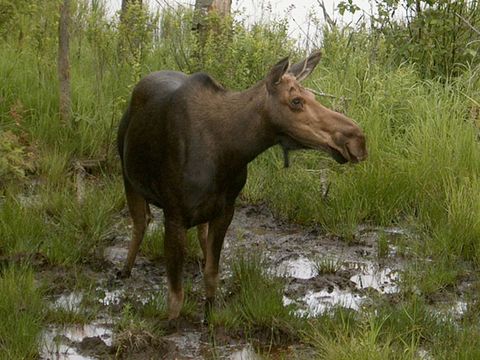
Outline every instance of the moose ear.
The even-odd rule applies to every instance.
[[[273,66],[268,75],[266,81],[267,88],[269,92],[273,92],[275,89],[276,85],[278,85],[281,80],[282,76],[288,71],[290,65],[289,58],[287,57],[278,62],[277,64]]]
[[[301,81],[308,77],[315,68],[319,62],[321,58],[321,51],[317,50],[304,60],[291,66],[290,70],[288,71],[296,77],[297,81]]]

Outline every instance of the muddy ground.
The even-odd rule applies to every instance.
[[[222,255],[222,283],[230,276],[230,260],[239,253],[262,254],[269,273],[273,276],[285,276],[284,304],[297,304],[297,316],[314,316],[324,313],[336,305],[360,311],[362,307],[380,296],[395,297],[399,291],[398,282],[404,266],[404,258],[398,255],[396,246],[401,238],[410,236],[407,230],[399,228],[359,228],[353,243],[348,244],[342,240],[326,234],[319,228],[307,228],[277,220],[265,205],[242,205],[237,208],[235,216],[227,234]],[[52,326],[44,330],[40,353],[42,359],[101,359],[115,357],[116,339],[115,324],[119,321],[122,304],[131,301],[145,304],[166,291],[165,269],[160,261],[151,261],[140,253],[130,279],[118,280],[115,274],[126,258],[130,230],[121,225],[103,254],[103,260],[87,268],[89,278],[94,279],[95,287],[92,291],[96,310],[94,319],[85,325]],[[164,336],[160,341],[147,338],[144,347],[133,354],[123,353],[123,358],[208,359],[260,359],[257,349],[245,339],[224,333],[221,343],[212,344],[208,329],[202,323],[203,308],[198,304],[198,317],[184,322],[178,331]],[[82,291],[70,291],[62,288],[60,273],[56,281],[57,290],[51,298],[51,307],[56,308],[74,309],[80,305],[86,296]],[[202,294],[202,279],[199,263],[192,261],[187,265],[186,276],[191,282],[193,290]],[[286,358],[304,358],[309,349],[299,344],[290,344],[278,350]],[[153,227],[161,225],[161,216],[157,212]],[[377,247],[380,235],[386,243],[381,250]],[[121,224],[129,223],[125,213]]]

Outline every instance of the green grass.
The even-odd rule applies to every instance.
[[[9,257],[16,254],[31,255],[41,253],[53,264],[73,264],[85,261],[96,252],[110,235],[113,224],[112,215],[120,210],[123,203],[122,197],[118,183],[105,179],[103,185],[87,186],[84,202],[79,203],[73,189],[69,187],[64,188],[59,192],[45,188],[40,193],[38,198],[28,199],[23,202],[12,196],[7,196],[0,209],[0,251]]]
[[[152,260],[162,259],[164,256],[164,231],[163,224],[160,224],[154,228],[147,229],[144,239],[142,242],[140,250],[145,256]],[[187,258],[193,261],[198,260],[203,258],[197,235],[196,228],[192,228],[187,233],[187,240],[186,244]]]
[[[389,252],[389,246],[388,239],[385,233],[384,232],[380,232],[377,242],[377,256],[379,259],[388,257]]]
[[[318,359],[338,360],[387,359],[410,359],[414,358],[410,348],[400,353],[392,345],[392,340],[388,337],[380,340],[383,323],[374,321],[359,324],[358,327],[350,333],[346,332],[341,328],[336,328],[333,334],[326,335],[319,329],[314,330],[310,338],[312,343],[316,350]]]
[[[219,308],[214,310],[211,316],[211,323],[215,326],[223,326],[233,331],[245,331],[253,336],[259,333],[270,338],[274,343],[297,337],[302,321],[293,314],[294,306],[283,306],[283,291],[284,285],[283,280],[269,276],[259,256],[252,256],[248,257],[244,254],[239,254],[232,262],[232,276],[229,290],[232,294]]]
[[[328,315],[324,315],[310,322],[310,327],[304,332],[305,340],[315,348],[316,358],[322,359],[419,359],[421,353],[425,352],[433,358],[448,359],[475,359],[478,354],[478,327],[463,321],[460,328],[450,321],[436,314],[433,309],[429,307],[421,297],[414,296],[406,299],[400,304],[377,303],[373,308],[362,313],[357,313],[340,308],[335,313]],[[470,344],[466,337],[468,333],[473,337]]]
[[[319,257],[315,259],[315,267],[319,275],[320,274],[334,274],[340,270],[343,264],[343,262],[339,259],[338,259],[331,257],[326,256],[324,257]]]
[[[157,326],[154,322],[143,319],[136,314],[131,306],[127,305],[122,310],[120,321],[119,319],[114,330],[115,332],[115,341],[113,345],[116,350],[116,357],[121,356],[126,353],[130,352],[138,354],[138,352],[147,347],[153,347],[162,345],[160,338],[164,333],[162,329]]]
[[[35,286],[33,270],[25,268],[18,268],[10,267],[3,270],[0,274],[0,319],[0,359],[33,359],[37,356],[39,335],[43,325],[45,310],[45,303],[41,294]]]

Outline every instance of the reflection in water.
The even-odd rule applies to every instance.
[[[285,306],[289,305],[293,303],[299,305],[300,309],[295,312],[300,316],[308,316],[306,317],[318,316],[336,306],[347,308],[355,310],[359,310],[360,306],[366,298],[366,296],[355,293],[359,290],[370,288],[384,294],[391,294],[399,291],[398,283],[399,279],[399,271],[386,267],[380,267],[375,261],[364,260],[360,262],[342,262],[337,258],[331,258],[332,263],[339,264],[338,270],[347,270],[352,274],[349,279],[356,287],[349,289],[341,289],[337,286],[319,291],[308,290],[304,296],[296,299],[290,299],[284,295],[283,302]],[[300,257],[295,259],[289,259],[281,262],[274,273],[279,276],[308,280],[322,275],[318,273],[318,267],[315,262],[305,257]]]
[[[228,358],[230,360],[260,360],[261,358],[253,349],[251,345],[248,345],[238,351],[233,352]]]
[[[293,303],[296,303],[300,305],[304,304],[306,308],[300,308],[295,313],[296,315],[304,317],[313,317],[318,316],[338,306],[354,310],[358,310],[365,299],[365,297],[358,294],[355,294],[347,290],[341,290],[336,287],[333,291],[323,290],[318,292],[308,291],[306,295],[296,301],[284,296],[283,301],[284,305],[286,306]]]
[[[316,276],[318,272],[317,271],[315,263],[307,258],[302,257],[295,259],[291,259],[283,261],[276,269],[275,274],[279,276],[291,277],[301,279],[310,279]]]
[[[397,293],[399,290],[397,283],[399,279],[399,275],[398,271],[393,270],[389,268],[380,268],[379,266],[372,263],[367,263],[361,271],[360,273],[354,275],[349,279],[356,284],[357,288],[361,289],[372,288],[382,293],[389,294],[393,293]]]
[[[82,355],[78,353],[76,348],[71,345],[74,343],[79,343],[87,338],[98,337],[108,346],[112,346],[112,330],[104,324],[94,323],[83,325],[74,325],[49,327],[42,332],[41,337],[42,338],[41,343],[40,356],[42,359],[69,360],[88,360],[92,359],[91,357]]]

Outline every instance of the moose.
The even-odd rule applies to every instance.
[[[200,72],[189,75],[174,71],[158,71],[145,76],[134,88],[129,105],[121,120],[118,131],[118,145],[128,208],[133,222],[133,232],[125,265],[120,272],[121,277],[129,277],[151,215],[149,205],[163,209],[165,234],[164,251],[168,284],[168,322],[175,323],[180,313],[184,299],[182,283],[184,261],[186,253],[186,233],[189,228],[197,226],[198,236],[203,255],[203,273],[206,296],[205,310],[207,315],[213,304],[218,280],[220,256],[225,235],[234,214],[234,204],[247,179],[247,165],[265,150],[277,144],[287,150],[306,149],[322,150],[341,163],[356,163],[367,158],[366,140],[361,128],[351,119],[318,103],[313,93],[300,84],[316,67],[322,55],[317,50],[304,60],[291,65],[288,56],[273,66],[265,78],[249,89],[238,92],[228,90],[206,73]]]

